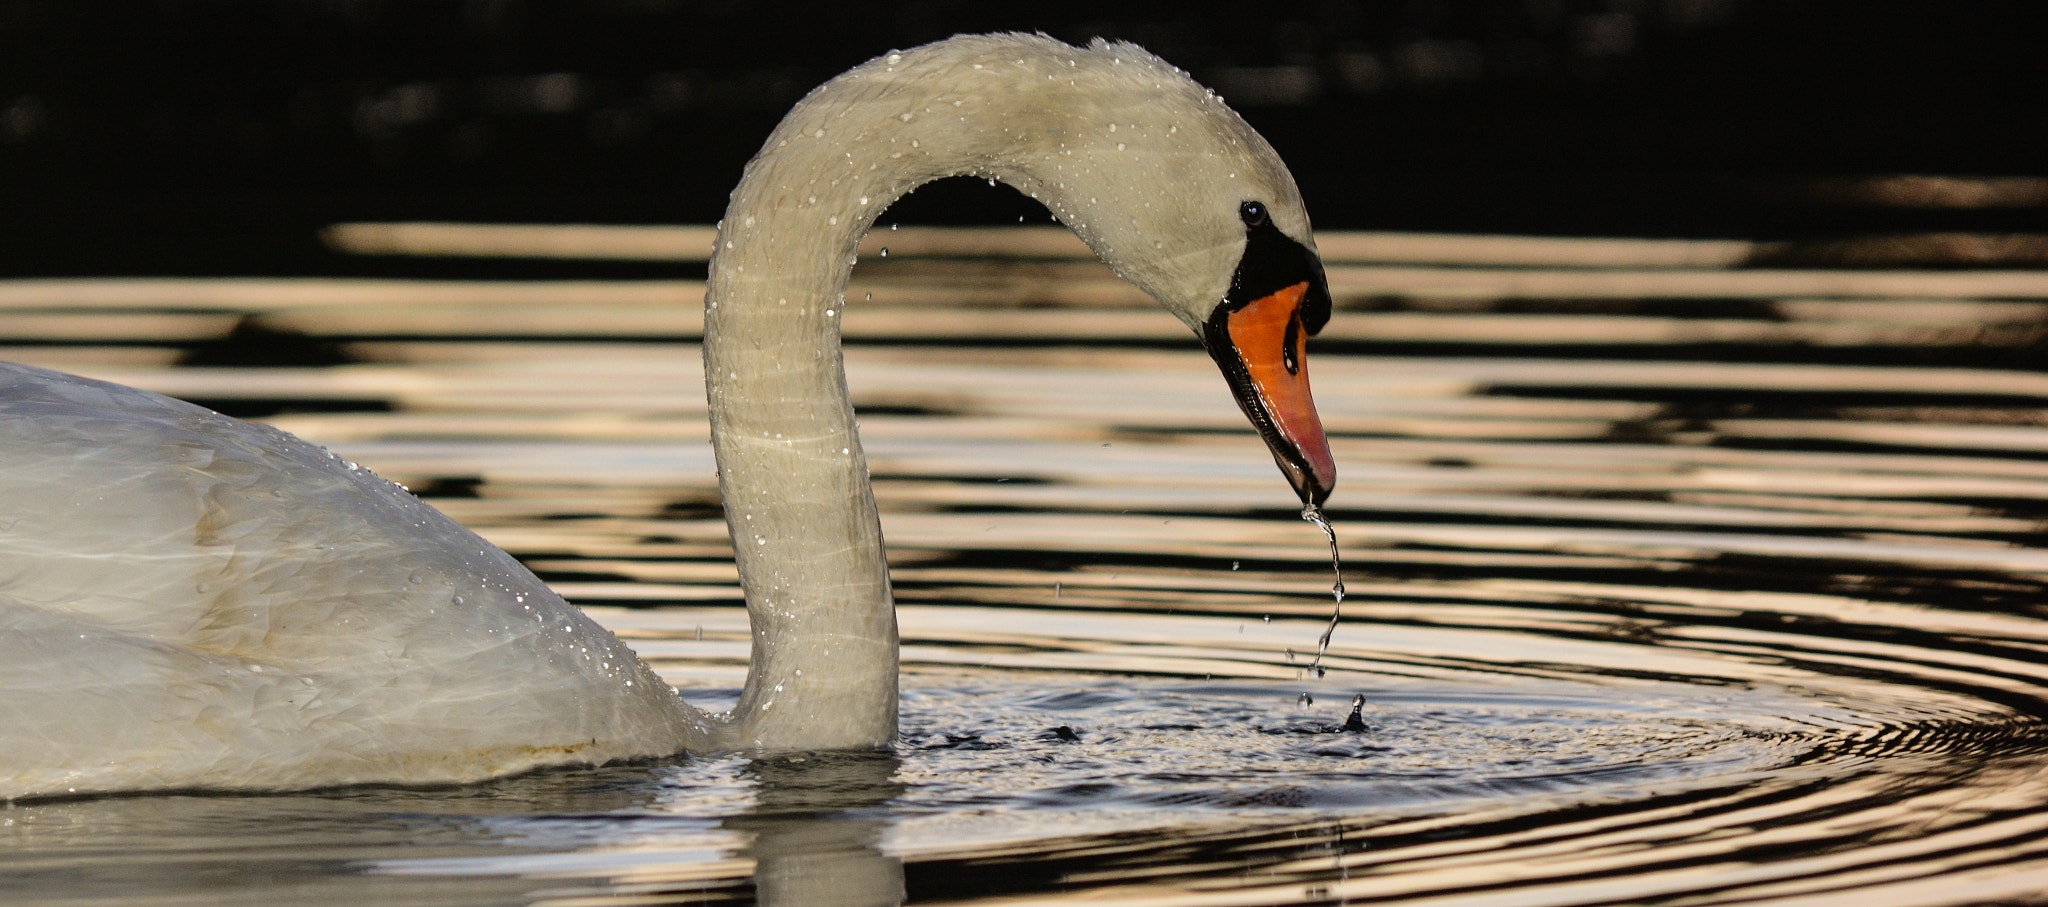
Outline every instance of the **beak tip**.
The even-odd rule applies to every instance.
[[[1321,507],[1334,489],[1336,474],[1334,460],[1324,447],[1319,458],[1311,452],[1305,465],[1290,463],[1284,458],[1276,457],[1282,467],[1283,472],[1304,504]]]
[[[1316,484],[1307,489],[1307,493],[1302,495],[1304,501],[1319,508],[1327,501],[1332,489],[1326,485]]]

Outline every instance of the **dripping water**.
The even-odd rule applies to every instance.
[[[1319,679],[1327,673],[1321,663],[1341,616],[1341,604],[1345,595],[1338,545],[1332,524],[1316,505],[1310,503],[1301,510],[1301,518],[1315,525],[1323,532],[1329,542],[1333,572],[1333,611],[1329,623],[1319,638],[1317,652],[1309,667]]]

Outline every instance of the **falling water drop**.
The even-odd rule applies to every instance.
[[[1311,694],[1307,692],[1302,692],[1299,696],[1297,702],[1298,708],[1305,710],[1313,706],[1314,700]]]
[[[1334,579],[1332,591],[1334,601],[1332,616],[1328,625],[1318,640],[1318,650],[1309,667],[1319,677],[1325,676],[1326,670],[1320,665],[1341,616],[1341,606],[1345,593],[1341,570],[1338,545],[1332,525],[1315,504],[1309,504],[1301,512],[1301,518],[1315,525],[1325,534],[1330,546]]]

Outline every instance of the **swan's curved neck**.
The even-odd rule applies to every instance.
[[[885,746],[894,741],[897,717],[897,630],[878,520],[841,361],[839,319],[857,243],[885,208],[919,184],[954,174],[998,176],[1054,204],[1060,196],[1041,174],[1017,168],[1019,141],[1059,148],[1058,118],[1043,101],[1044,64],[921,60],[912,52],[876,60],[824,85],[791,112],[747,169],[725,215],[709,271],[704,355],[710,415],[725,507],[752,626],[752,659],[747,684],[733,715],[733,746],[762,749],[813,749]],[[1028,121],[1036,134],[1020,135],[1019,125]]]

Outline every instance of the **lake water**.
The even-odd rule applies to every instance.
[[[1581,242],[1338,234],[1323,239],[1339,313],[1310,350],[1310,373],[1342,475],[1328,508],[1343,545],[1348,596],[1320,678],[1305,671],[1330,610],[1328,551],[1187,331],[1054,234],[907,230],[872,237],[846,312],[847,359],[888,539],[904,636],[903,738],[893,754],[681,757],[644,764],[551,770],[458,789],[363,788],[269,796],[145,796],[0,804],[0,900],[9,903],[880,903],[1058,899],[1169,906],[1426,899],[1441,904],[1721,903],[1944,904],[2031,898],[2048,889],[2048,546],[2048,272],[1772,270],[1744,243]],[[303,280],[12,281],[0,284],[0,357],[130,383],[281,425],[401,482],[505,548],[627,640],[693,702],[722,709],[745,673],[746,627],[714,484],[697,353],[701,284],[690,280]],[[622,257],[689,258],[702,232],[600,235]],[[1357,696],[1365,730],[1342,729]]]

